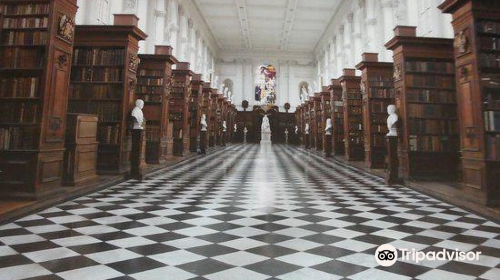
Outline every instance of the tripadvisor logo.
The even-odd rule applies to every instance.
[[[425,260],[432,261],[438,260],[471,261],[479,261],[479,256],[482,252],[462,252],[457,249],[455,250],[449,250],[443,249],[440,251],[435,252],[433,251],[425,252],[417,251],[414,249],[409,250],[405,249],[399,249],[399,251],[391,245],[385,244],[378,247],[375,253],[375,258],[378,264],[385,267],[393,265],[398,259],[398,255],[400,255],[400,260],[405,261],[409,261],[413,262],[418,263]]]

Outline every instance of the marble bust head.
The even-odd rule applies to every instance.
[[[144,107],[144,101],[140,99],[137,99],[135,103],[135,106],[133,110],[132,111],[131,115],[133,118],[133,129],[137,129],[141,130],[145,128],[142,126],[144,121],[144,116],[142,110]]]
[[[389,115],[387,119],[387,126],[389,133],[388,132],[387,136],[398,136],[397,129],[397,123],[399,119],[399,118],[396,112],[396,106],[391,104],[387,108],[388,115]]]

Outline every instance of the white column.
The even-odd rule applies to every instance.
[[[177,46],[177,34],[179,29],[178,4],[173,0],[168,0],[167,19],[167,25],[165,29],[165,37],[164,35],[165,44],[170,45],[173,49],[173,55],[177,58],[179,54],[179,50]]]
[[[179,17],[180,21],[179,25],[178,38],[177,47],[179,48],[178,53],[178,59],[183,62],[186,62],[188,59],[188,19],[184,12],[185,11],[180,10],[180,15]]]
[[[166,10],[165,1],[163,0],[156,0],[155,13],[154,12],[155,17],[154,34],[155,38],[154,43],[155,41],[155,45],[160,45],[164,43],[165,39],[165,33],[164,31],[167,24],[166,19]]]
[[[189,60],[191,64],[191,67],[193,70],[196,69],[196,31],[191,22],[189,30]],[[195,72],[199,73],[199,71],[197,71]]]
[[[344,59],[345,59],[343,51],[344,37],[344,25],[341,25],[338,30],[337,41],[337,73],[339,73],[339,77],[340,76],[344,67]]]

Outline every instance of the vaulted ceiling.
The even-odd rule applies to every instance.
[[[193,0],[197,6],[214,36],[219,47],[223,51],[263,52],[297,52],[312,53],[340,4],[342,0]]]

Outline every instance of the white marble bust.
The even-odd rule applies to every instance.
[[[246,127],[245,126],[243,132],[246,134],[248,131]]]
[[[389,115],[387,119],[387,125],[389,132],[388,134],[387,132],[387,136],[398,136],[397,130],[397,126],[396,125],[399,119],[398,115],[396,113],[396,106],[394,105],[390,105],[387,107],[387,111]]]
[[[144,116],[142,110],[144,107],[144,101],[140,99],[137,99],[135,103],[135,106],[133,110],[132,111],[131,115],[133,118],[133,129],[136,130],[142,130],[144,129],[143,124],[144,120]]]
[[[202,114],[200,123],[201,125],[201,131],[205,131],[205,132],[207,131],[207,127],[208,125],[206,119],[206,115],[204,114]]]
[[[296,127],[295,125],[295,134],[298,134],[298,130],[299,130],[297,125]]]
[[[308,135],[309,135],[309,128],[310,130],[309,125],[307,122],[305,125],[305,134]]]
[[[222,131],[225,132],[227,131],[227,126],[226,121],[223,121],[222,126]]]
[[[332,122],[331,118],[328,118],[326,121],[325,131],[325,135],[332,135]]]
[[[234,124],[234,125],[233,129],[236,134],[237,131],[237,124]]]

